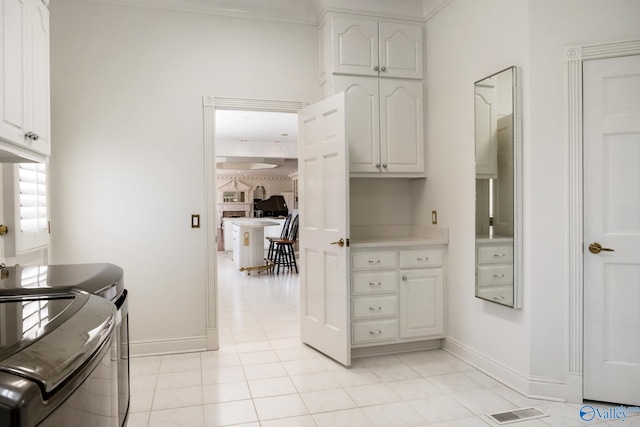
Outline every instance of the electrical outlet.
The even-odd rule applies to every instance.
[[[432,211],[432,224],[437,224],[437,211]]]

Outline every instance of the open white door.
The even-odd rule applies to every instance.
[[[583,71],[584,111],[584,391],[584,399],[639,406],[640,402],[640,282],[640,55],[619,58],[585,61]]]
[[[349,256],[348,240],[349,222],[349,183],[345,120],[345,93],[340,93],[303,109],[299,112],[298,149],[300,226],[299,230],[300,276],[300,317],[302,341],[348,367],[351,362],[349,321],[350,317]]]

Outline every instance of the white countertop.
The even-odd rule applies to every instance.
[[[277,222],[256,218],[250,219],[252,218],[236,218],[231,221],[232,224],[242,227],[259,227],[276,226],[281,225]]]
[[[448,241],[444,239],[437,239],[415,236],[394,236],[390,237],[363,237],[350,239],[350,246],[353,248],[367,248],[380,247],[403,246],[417,246],[440,245],[444,245],[448,244]]]
[[[493,235],[477,235],[476,238],[476,242],[485,243],[490,243],[513,242],[513,236]]]

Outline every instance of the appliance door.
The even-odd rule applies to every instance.
[[[96,425],[108,427],[118,427],[117,352],[117,343],[115,339],[116,308],[114,304],[100,297],[86,294],[64,295],[15,298],[11,301],[0,299],[7,315],[5,320],[16,318],[10,331],[7,322],[3,322],[2,335],[12,335],[15,339],[0,351],[0,420],[9,419],[11,427],[82,427]],[[27,316],[30,312],[25,309],[32,302],[42,302],[43,318],[51,317],[37,328],[25,327]]]

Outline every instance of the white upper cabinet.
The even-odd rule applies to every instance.
[[[325,56],[321,61],[326,69],[333,74],[342,74],[381,77],[419,79],[423,79],[423,28],[418,24],[351,16],[337,15],[329,17],[330,29],[321,28],[324,47],[321,54]]]
[[[0,70],[0,161],[17,162],[28,160],[44,161],[50,153],[50,103],[49,60],[49,12],[46,5],[40,0],[4,0],[0,9],[0,25],[4,40],[0,45],[0,58],[4,65]]]
[[[354,77],[346,76],[333,76],[333,93],[345,92],[347,107],[347,135],[349,150],[349,164],[351,176],[424,176],[425,169],[423,111],[423,90],[422,81]]]

